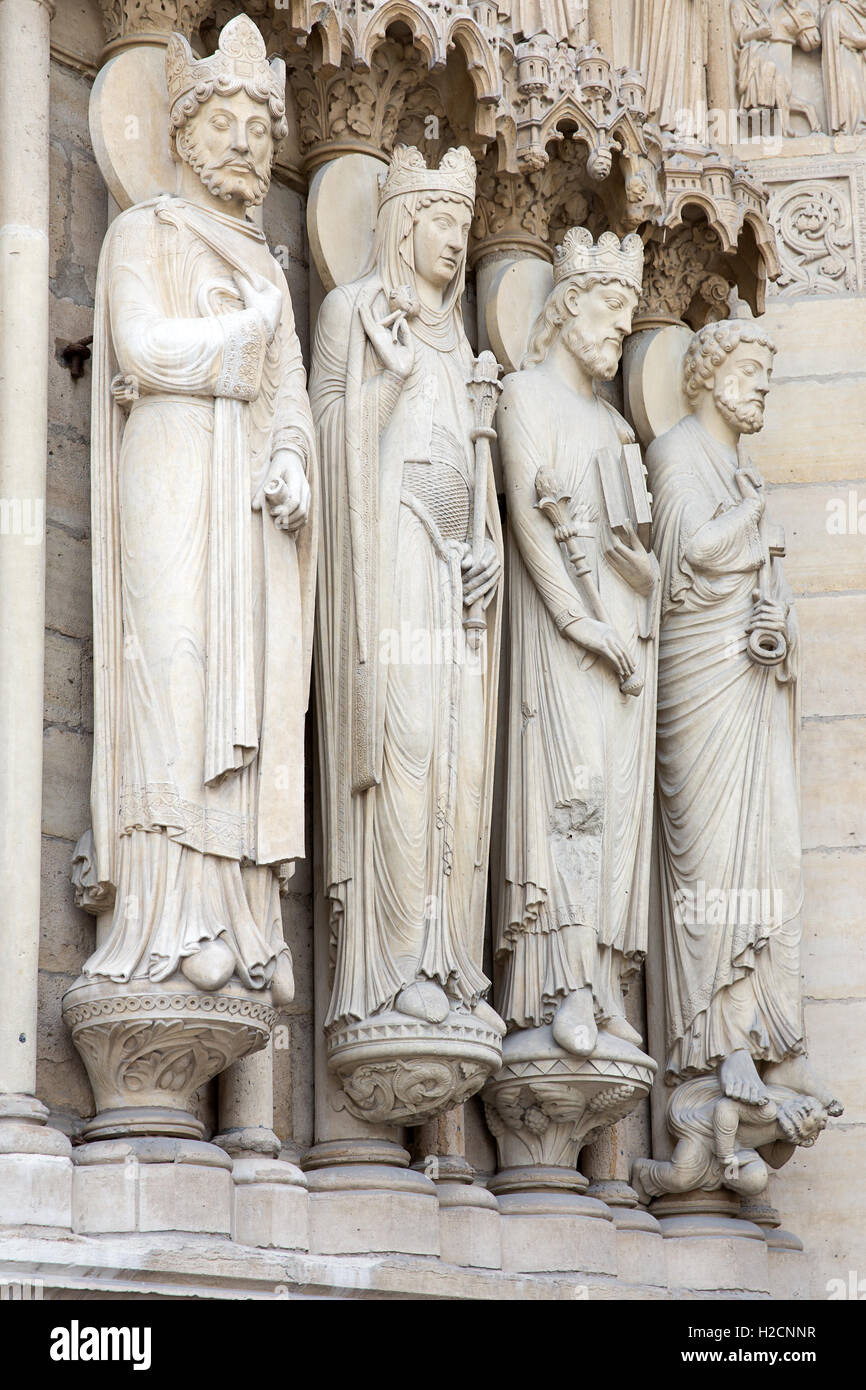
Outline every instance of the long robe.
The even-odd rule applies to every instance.
[[[745,1048],[754,1059],[776,1061],[804,1051],[799,970],[800,913],[802,900],[798,768],[797,649],[793,643],[782,666],[758,665],[748,656],[747,635],[764,547],[752,511],[743,503],[734,479],[737,456],[712,437],[689,415],[649,446],[647,464],[654,501],[654,541],[662,576],[662,616],[659,644],[656,813],[662,914],[669,1079],[681,1080],[710,1070],[731,1051]],[[787,604],[791,595],[778,560],[774,562],[772,597]]]
[[[462,334],[450,351],[441,351],[414,334],[415,366],[403,385],[384,372],[363,332],[355,302],[361,290],[371,293],[374,318],[385,318],[389,305],[375,275],[329,293],[318,316],[310,386],[321,467],[322,516],[318,606],[317,685],[325,833],[325,873],[336,947],[334,986],[326,1023],[367,1017],[391,1006],[400,990],[417,979],[436,979],[455,1001],[471,1008],[489,984],[481,972],[494,743],[499,606],[495,596],[487,609],[487,629],[477,658],[467,649],[460,564],[471,530],[475,470],[467,389],[473,358]],[[492,473],[485,498],[487,536],[502,550]]]
[[[565,995],[588,984],[599,1021],[624,1013],[622,988],[645,954],[651,837],[657,604],[658,584],[647,597],[636,594],[603,558],[610,541],[595,450],[610,448],[618,459],[622,441],[632,436],[625,421],[601,399],[584,400],[543,367],[508,376],[496,417],[508,499],[508,599],[510,650],[504,845],[504,891],[498,915],[497,951],[502,972],[496,1001],[503,1016],[512,1026],[529,1027],[549,1022]],[[611,668],[561,631],[568,622],[588,616],[571,567],[548,520],[536,507],[535,474],[541,465],[553,468],[580,525],[580,539],[610,621],[633,655],[645,688],[638,698],[623,694]]]
[[[824,12],[822,24],[822,67],[830,132],[857,134],[866,124],[866,0],[848,0],[844,4],[837,0],[832,0]]]
[[[203,942],[222,936],[235,954],[239,979],[258,988],[266,982],[283,945],[277,868],[303,855],[303,723],[308,695],[315,574],[315,513],[297,539],[278,531],[267,510],[253,511],[251,503],[280,444],[297,450],[312,478],[313,428],[286,279],[255,227],[182,200],[163,198],[122,213],[109,230],[100,260],[95,327],[93,399],[93,469],[95,740],[91,805],[96,879],[117,892],[108,938],[84,966],[88,977],[165,979]],[[235,269],[264,276],[283,291],[283,308],[276,336],[270,346],[258,312],[245,309],[233,277]]]
[[[639,0],[635,10],[634,56],[632,65],[643,75],[646,83],[647,110],[651,118],[663,129],[700,139],[706,137],[706,114],[707,106],[704,71],[706,60],[706,7],[702,0]]]

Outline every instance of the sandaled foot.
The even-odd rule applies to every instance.
[[[587,1056],[591,1054],[596,1045],[598,1030],[595,1022],[591,989],[585,987],[571,993],[565,998],[554,1016],[552,1027],[553,1038],[564,1050],[578,1056]]]
[[[435,981],[423,980],[417,981],[400,991],[394,1006],[397,1011],[429,1023],[436,1024],[444,1022],[450,1012],[450,1004],[444,990]]]
[[[757,1072],[754,1061],[746,1049],[738,1049],[723,1059],[719,1066],[719,1081],[724,1094],[732,1099],[755,1105],[762,1104],[768,1097],[764,1084]]]

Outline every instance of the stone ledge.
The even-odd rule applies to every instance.
[[[356,1299],[540,1301],[701,1299],[755,1296],[745,1291],[669,1290],[662,1287],[621,1282],[590,1275],[514,1275],[497,1271],[469,1270],[429,1258],[390,1256],[321,1257],[255,1249],[219,1239],[135,1236],[105,1239],[75,1237],[63,1240],[4,1238],[0,1282],[41,1281],[45,1300],[94,1299],[218,1299],[223,1300]]]

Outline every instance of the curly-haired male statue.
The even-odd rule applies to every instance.
[[[654,545],[661,567],[662,609],[659,645],[656,805],[664,951],[667,1083],[673,1086],[715,1072],[720,1094],[760,1111],[774,1085],[814,1098],[832,1115],[841,1108],[807,1066],[801,1001],[800,956],[802,889],[798,775],[797,628],[792,596],[780,566],[783,538],[767,521],[764,483],[742,448],[741,437],[761,429],[775,350],[767,331],[740,305],[733,317],[705,325],[692,339],[684,358],[684,384],[693,412],[648,447],[647,463],[654,502]]]

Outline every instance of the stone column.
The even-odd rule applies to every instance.
[[[440,1242],[442,1260],[456,1265],[498,1269],[501,1265],[500,1221],[498,1204],[493,1194],[475,1180],[475,1171],[466,1156],[465,1121],[465,1105],[460,1105],[414,1130],[414,1166],[432,1180],[436,1186],[440,1210]]]
[[[2,844],[4,921],[0,935],[0,1225],[69,1227],[71,1214],[71,1151],[67,1138],[45,1124],[48,1111],[36,1098],[37,985],[40,909],[45,554],[44,531],[47,440],[49,261],[49,117],[50,21],[54,7],[43,0],[0,0],[0,420],[0,595],[0,833]]]
[[[308,1249],[307,1180],[296,1164],[280,1160],[282,1145],[273,1128],[273,1040],[265,1048],[237,1062],[219,1076],[219,1114],[221,1131],[214,1141],[233,1158],[234,1201],[233,1238],[241,1244],[286,1249]]]

